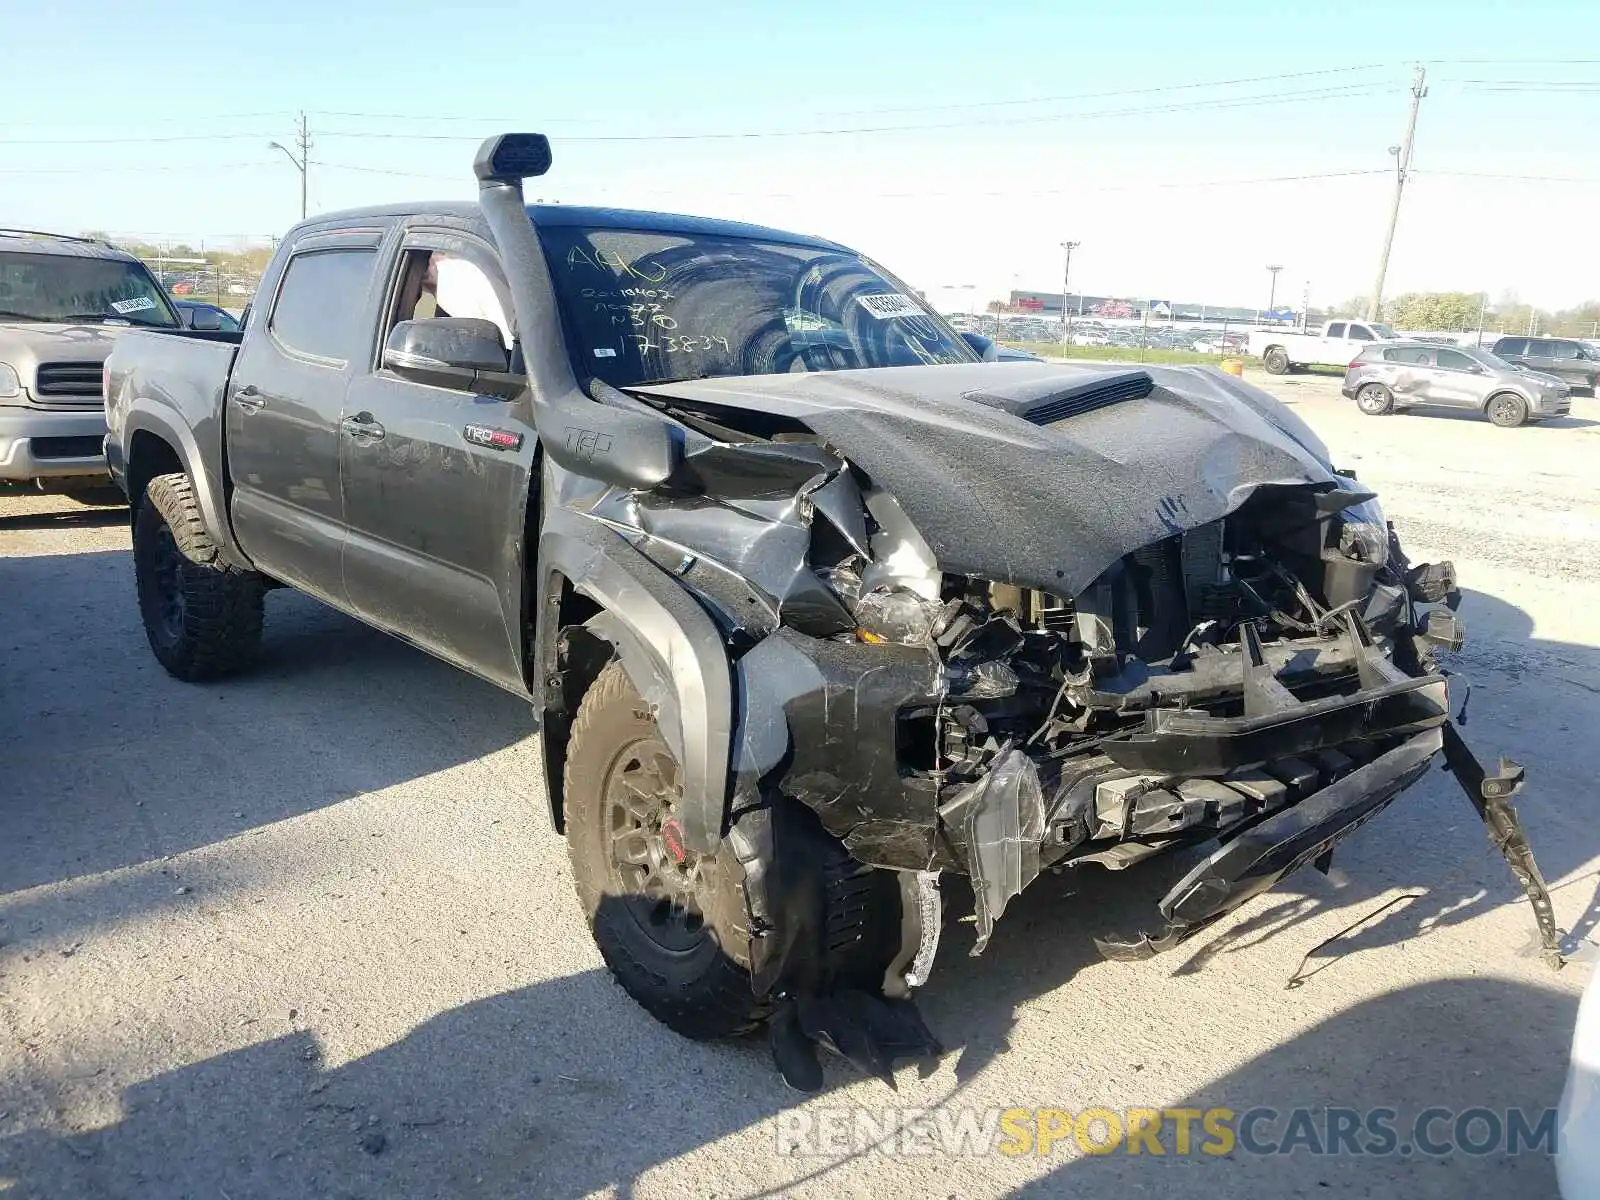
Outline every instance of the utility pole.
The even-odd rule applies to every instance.
[[[1275,295],[1277,278],[1283,268],[1281,264],[1270,264],[1266,268],[1270,274],[1269,299],[1267,310],[1269,319],[1275,311]]]
[[[269,147],[283,152],[300,173],[301,220],[308,216],[307,194],[309,153],[312,143],[309,135],[306,116],[303,110],[298,116],[295,142],[299,152],[298,156],[287,147],[276,141],[269,142]]]
[[[1070,263],[1073,250],[1082,243],[1076,241],[1064,241],[1059,244],[1065,253],[1062,299],[1062,330],[1061,339],[1064,345],[1069,339],[1069,315],[1068,304],[1070,277]]]
[[[1415,131],[1421,100],[1428,93],[1425,84],[1425,68],[1419,64],[1415,70],[1410,111],[1403,142],[1400,146],[1389,148],[1396,161],[1396,180],[1388,224],[1373,292],[1367,308],[1366,319],[1373,322],[1379,319],[1384,284],[1393,241],[1397,225],[1404,185],[1411,164]]]

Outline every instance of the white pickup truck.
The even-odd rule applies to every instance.
[[[1276,375],[1285,374],[1297,367],[1316,365],[1346,367],[1366,345],[1374,341],[1398,340],[1394,331],[1379,322],[1336,320],[1325,324],[1321,332],[1298,333],[1292,330],[1272,328],[1252,330],[1249,335],[1248,346],[1250,354],[1261,359],[1267,372]]]

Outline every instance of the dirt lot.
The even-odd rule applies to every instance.
[[[896,1092],[841,1069],[797,1111],[760,1045],[693,1045],[655,1025],[611,983],[580,923],[561,841],[547,827],[523,705],[300,596],[272,594],[264,666],[227,686],[185,687],[157,668],[137,628],[124,515],[42,497],[0,500],[0,1195],[24,1197],[249,1197],[858,1195],[1130,1194],[1462,1197],[1553,1194],[1546,1156],[1466,1155],[1082,1155],[1070,1136],[1044,1155],[856,1154],[778,1155],[780,1132],[827,1125],[827,1110],[924,1108],[948,1115],[1013,1107],[1391,1107],[1406,1117],[1427,1106],[1546,1107],[1557,1099],[1584,964],[1553,974],[1530,955],[1532,918],[1452,780],[1435,772],[1342,848],[1331,878],[1307,871],[1184,948],[1141,964],[1101,962],[1087,907],[1118,909],[1129,881],[1100,873],[1044,878],[1007,913],[986,956],[971,960],[969,926],[947,936],[922,1009],[949,1049],[933,1069],[902,1068]],[[1467,734],[1485,757],[1504,752],[1530,767],[1521,807],[1565,925],[1586,933],[1598,918],[1600,645],[1594,606],[1600,563],[1600,402],[1580,398],[1571,419],[1512,432],[1451,415],[1362,419],[1322,377],[1272,382],[1382,497],[1415,558],[1452,556],[1461,568],[1470,641],[1454,665],[1473,685]],[[1304,986],[1285,987],[1308,951],[1390,900],[1396,903],[1313,957]]]

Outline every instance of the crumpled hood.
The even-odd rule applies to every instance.
[[[1338,484],[1325,447],[1306,424],[1270,395],[1209,368],[1146,368],[1153,388],[1039,426],[1014,411],[1037,411],[1052,396],[1139,377],[1138,368],[1020,363],[984,363],[697,380],[632,389],[643,394],[725,412],[758,411],[797,420],[821,436],[900,503],[945,570],[1075,596],[1117,559],[1152,542],[1226,516],[1263,485]]]
[[[108,357],[118,335],[129,327],[80,324],[0,322],[0,363],[6,363],[16,370],[25,388],[32,392],[38,364],[42,362],[102,362]]]

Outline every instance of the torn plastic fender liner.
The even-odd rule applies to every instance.
[[[889,644],[871,645],[814,638],[784,626],[749,651],[734,667],[739,703],[734,762],[736,804],[741,807],[760,802],[762,786],[770,786],[810,807],[859,862],[896,869],[925,870],[939,864],[937,794],[934,780],[901,773],[897,737],[902,709],[935,706],[943,696],[943,668],[928,647]]]
[[[1043,793],[1036,766],[1017,748],[1003,750],[983,777],[972,782],[939,809],[944,822],[965,849],[975,899],[976,939],[971,955],[981,954],[1007,904],[1036,878],[1040,869],[1040,850],[1044,829]]]
[[[656,719],[684,774],[681,821],[686,847],[697,853],[712,853],[720,845],[727,812],[731,750],[732,686],[725,647],[714,621],[680,585],[616,533],[562,508],[549,511],[539,541],[540,596],[558,596],[550,581],[557,572],[606,611],[590,627],[612,643],[632,683],[656,710]],[[543,604],[538,612],[538,645],[545,649],[554,645],[554,610]],[[554,664],[545,661],[540,668],[547,676]]]

